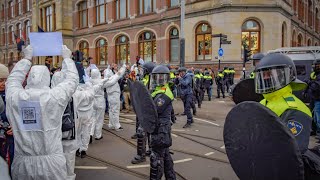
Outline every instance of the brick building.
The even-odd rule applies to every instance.
[[[137,55],[141,56],[144,60],[160,63],[168,62],[172,64],[179,64],[180,8],[178,0],[67,0],[39,0],[38,4],[33,2],[32,29],[36,32],[38,24],[46,31],[62,31],[66,45],[74,50],[78,49],[84,52],[86,57],[91,56],[99,66],[104,66],[108,63],[119,62],[134,62]],[[285,46],[304,46],[319,45],[320,39],[319,9],[320,7],[319,0],[194,0],[186,0],[185,33],[186,50],[185,56],[187,66],[216,66],[217,62],[216,58],[220,39],[211,37],[212,34],[222,33],[228,35],[228,40],[233,42],[229,45],[223,45],[225,54],[221,62],[227,65],[233,64],[239,70],[241,69],[243,45],[247,46],[254,52],[263,52]],[[54,56],[54,61],[58,62],[59,58]]]

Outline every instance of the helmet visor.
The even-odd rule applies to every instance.
[[[279,66],[277,67],[273,67],[260,69],[255,72],[255,83],[256,93],[261,94],[265,94],[273,92],[282,88],[289,84],[292,80],[292,78],[290,75],[291,68],[284,66]]]
[[[169,82],[170,77],[169,74],[152,74],[151,79],[151,83],[152,87],[161,86],[162,86]]]

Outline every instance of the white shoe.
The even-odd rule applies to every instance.
[[[118,132],[124,130],[122,129],[124,128],[120,127],[117,129],[114,130]]]

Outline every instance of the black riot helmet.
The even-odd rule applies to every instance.
[[[224,70],[228,70],[229,69],[226,65],[224,68]]]
[[[152,70],[156,67],[155,63],[151,62],[146,62],[142,65],[143,71],[143,77],[146,75],[151,74]]]
[[[161,86],[163,86],[169,82],[170,78],[170,71],[168,67],[164,65],[158,65],[152,70],[151,77],[151,83],[152,87]]]
[[[209,71],[205,71],[204,74],[205,76],[209,76],[210,75]]]
[[[287,56],[283,54],[277,53],[273,53],[267,55],[261,59],[259,64],[255,67],[255,81],[256,93],[261,94],[266,94],[274,92],[290,84],[294,91],[302,90],[306,88],[306,84],[303,82],[297,79],[297,74],[295,65],[291,59]]]
[[[199,69],[195,69],[194,72],[194,74],[200,74],[200,70]]]
[[[260,60],[265,56],[263,53],[257,53],[253,55],[252,59],[253,61]]]
[[[314,61],[312,65],[313,71],[316,73],[320,73],[320,59],[318,59]]]

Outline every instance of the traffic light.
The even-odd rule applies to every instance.
[[[252,53],[251,50],[249,50],[245,48],[244,51],[244,62],[246,62],[250,61]]]

